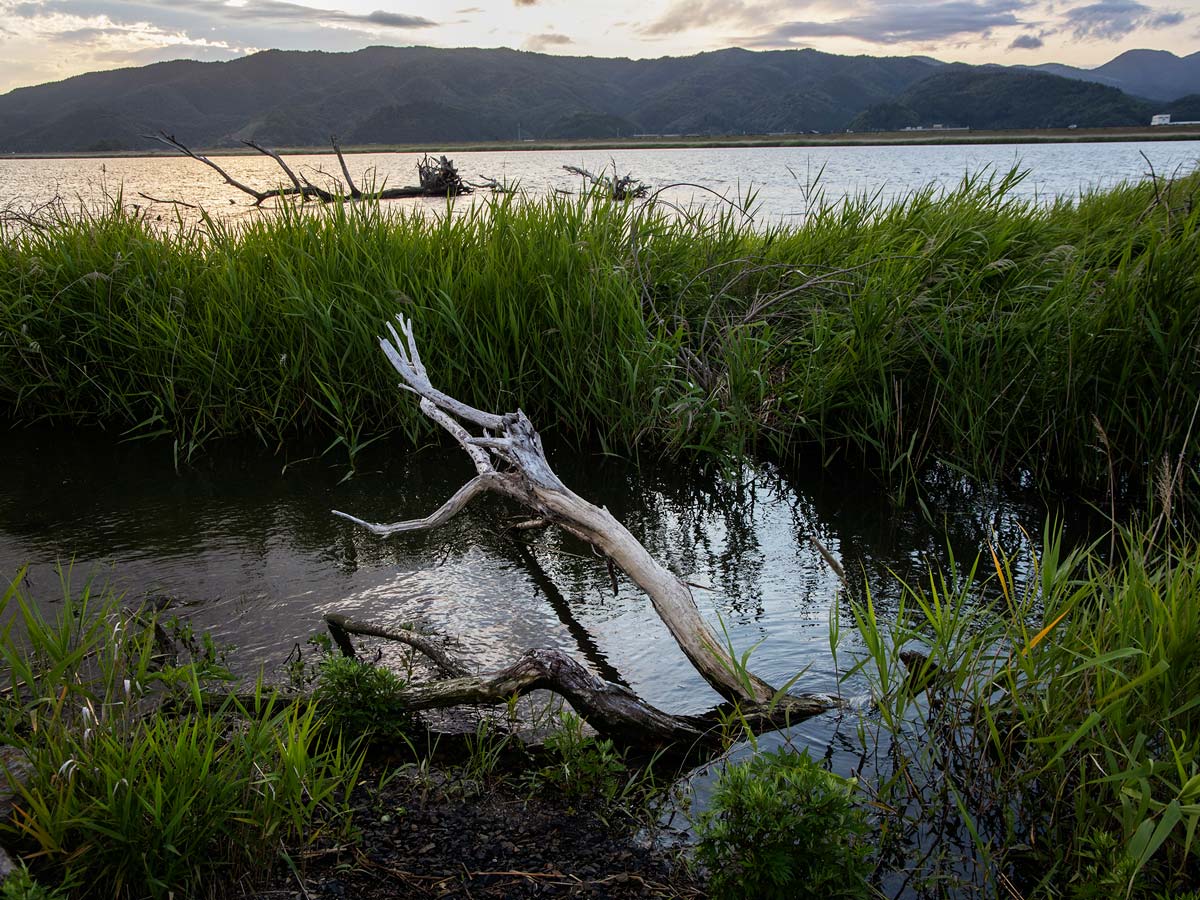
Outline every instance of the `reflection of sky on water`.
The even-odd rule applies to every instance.
[[[11,432],[0,452],[12,488],[0,496],[0,570],[9,573],[29,562],[34,593],[48,601],[57,590],[53,564],[74,559],[76,580],[90,573],[111,581],[133,599],[156,594],[173,595],[196,624],[237,647],[236,664],[243,673],[277,669],[293,646],[321,628],[321,614],[334,609],[384,625],[409,624],[461,641],[461,651],[480,667],[498,666],[531,646],[553,646],[572,652],[607,677],[618,675],[651,702],[678,712],[708,709],[717,698],[691,668],[643,595],[623,576],[614,595],[610,573],[587,545],[553,530],[526,537],[530,548],[523,552],[502,529],[519,512],[485,497],[438,532],[381,540],[329,514],[336,507],[379,522],[421,516],[440,504],[470,475],[466,461],[442,448],[411,455],[379,444],[367,452],[359,475],[342,483],[340,466],[317,459],[293,464],[254,448],[214,447],[210,457],[176,475],[169,446],[149,443],[118,444],[100,434],[35,430]],[[808,665],[800,689],[834,692],[838,685],[828,640],[829,615],[839,584],[809,539],[815,535],[842,559],[855,584],[868,583],[884,617],[895,606],[899,578],[914,579],[952,552],[967,565],[993,536],[1008,551],[1021,549],[1021,524],[1035,531],[1045,512],[999,495],[932,486],[926,498],[939,522],[932,526],[915,513],[894,510],[869,480],[830,472],[786,474],[770,467],[742,470],[739,482],[680,466],[559,455],[558,472],[580,494],[609,508],[661,560],[692,583],[700,610],[715,625],[722,621],[738,654],[753,646],[753,667],[778,684]],[[853,654],[852,618],[842,602],[843,669]]]
[[[598,171],[615,166],[621,174],[631,173],[657,189],[683,181],[693,185],[664,189],[662,199],[679,204],[717,202],[712,192],[735,200],[754,192],[761,220],[801,219],[819,193],[831,201],[867,193],[889,200],[926,185],[955,185],[968,173],[1005,172],[1017,165],[1030,173],[1014,192],[1019,196],[1044,200],[1146,176],[1150,166],[1161,175],[1194,168],[1200,160],[1200,140],[1090,143],[769,148],[729,148],[455,152],[452,156],[467,181],[489,178],[519,183],[525,191],[538,196],[557,190],[579,190],[580,179],[562,170],[564,163]],[[0,160],[0,207],[9,202],[24,208],[58,195],[94,202],[121,189],[126,203],[149,207],[167,223],[174,221],[174,206],[152,203],[138,194],[199,205],[218,218],[247,221],[261,213],[250,208],[250,198],[223,183],[216,173],[192,160],[179,157]],[[348,156],[351,173],[362,187],[371,183],[392,187],[414,183],[418,153],[367,153]],[[274,187],[284,176],[273,161],[263,156],[235,156],[218,160],[233,176],[258,187]],[[338,172],[336,158],[328,154],[288,155],[289,163],[319,184],[329,183],[321,173]],[[389,208],[411,208],[435,214],[445,210],[444,200],[414,199],[390,202]],[[179,214],[194,222],[199,213],[180,207]],[[469,207],[471,199],[459,200],[461,210]]]

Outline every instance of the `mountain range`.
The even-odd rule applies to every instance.
[[[164,130],[195,147],[226,147],[246,138],[274,146],[321,145],[334,133],[347,145],[503,140],[625,137],[638,134],[756,134],[902,127],[938,123],[1007,128],[1147,124],[1152,113],[1171,112],[1178,118],[1195,107],[1200,90],[1200,53],[1181,58],[1162,51],[1130,51],[1093,71],[1053,65],[1032,68],[946,64],[927,57],[847,57],[807,50],[763,51],[728,49],[688,57],[641,60],[556,56],[502,49],[449,49],[379,46],[348,53],[265,51],[227,62],[176,61],[82,75],[58,82],[16,89],[0,96],[0,152],[82,152],[149,148],[143,134]]]

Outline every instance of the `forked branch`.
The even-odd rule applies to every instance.
[[[492,491],[513,499],[531,510],[538,519],[560,527],[592,544],[646,592],[662,621],[694,667],[724,699],[739,703],[751,718],[801,717],[825,710],[837,703],[827,696],[784,694],[746,669],[702,617],[687,585],[664,567],[609,512],[582,499],[563,484],[547,462],[539,435],[522,411],[499,415],[479,410],[434,388],[418,350],[411,321],[399,316],[395,325],[387,323],[388,337],[381,338],[381,348],[408,388],[421,397],[421,409],[450,433],[474,462],[478,475],[434,513],[426,518],[378,526],[341,512],[335,513],[382,535],[437,527],[463,508],[478,492]],[[467,426],[479,429],[483,434],[473,435]]]

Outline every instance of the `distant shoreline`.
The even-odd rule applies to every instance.
[[[1105,142],[1200,140],[1200,125],[1182,126],[1137,126],[1114,128],[991,130],[929,130],[891,132],[764,135],[701,137],[669,136],[638,138],[493,142],[468,142],[345,146],[341,149],[347,154],[433,152],[437,153],[505,151],[752,148],[961,145],[980,144],[1096,143]],[[169,151],[148,148],[144,150],[26,153],[4,154],[0,159],[125,158],[179,156]],[[215,147],[193,149],[211,156],[236,156],[259,155],[250,148]],[[287,154],[328,154],[332,152],[328,145],[271,148]]]

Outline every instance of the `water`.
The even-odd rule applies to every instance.
[[[952,186],[969,173],[1004,172],[1017,165],[1030,173],[1014,192],[1019,196],[1044,201],[1144,177],[1151,168],[1160,175],[1192,170],[1200,161],[1200,141],[766,148],[579,150],[461,152],[453,158],[467,181],[488,177],[517,183],[532,195],[579,190],[581,180],[561,169],[565,163],[598,172],[615,165],[620,174],[631,173],[656,189],[684,180],[691,185],[665,189],[661,196],[672,203],[720,203],[715,197],[742,198],[755,191],[761,221],[802,219],[812,202],[814,181],[829,201],[865,193],[891,199],[928,184]],[[170,223],[176,207],[143,198],[182,200],[202,207],[217,217],[236,221],[260,215],[246,195],[226,185],[216,173],[196,161],[180,157],[0,160],[0,208],[10,205],[25,209],[58,196],[91,204],[120,189],[127,204],[137,204]],[[351,171],[358,183],[397,186],[416,183],[417,153],[368,153],[347,156]],[[222,157],[218,162],[236,178],[264,189],[279,184],[283,175],[274,162],[263,156]],[[323,173],[337,173],[338,165],[332,154],[297,154],[286,159],[319,185],[330,183]],[[436,211],[444,209],[445,201],[418,198],[388,202],[390,206]],[[195,221],[197,211],[178,208],[185,221]]]
[[[330,514],[335,507],[377,522],[424,516],[473,474],[463,454],[443,447],[414,453],[376,444],[353,479],[330,459],[275,457],[259,447],[216,446],[206,460],[175,473],[170,445],[151,442],[122,443],[98,431],[32,429],[9,432],[0,448],[7,489],[0,495],[0,571],[9,575],[29,563],[32,592],[47,605],[61,594],[55,566],[72,566],[72,579],[109,581],[132,601],[165,594],[188,619],[237,649],[230,658],[239,673],[279,675],[289,651],[322,628],[321,615],[332,610],[383,625],[411,624],[461,641],[457,653],[479,669],[504,665],[526,648],[548,646],[571,652],[605,677],[622,679],[651,703],[677,713],[700,712],[719,700],[693,670],[638,589],[622,577],[614,594],[608,571],[587,545],[556,531],[523,537],[524,548],[502,529],[523,512],[496,498],[482,498],[438,532],[380,539]],[[993,539],[1014,552],[1023,544],[1022,524],[1035,534],[1046,512],[1028,499],[969,493],[954,485],[928,494],[936,525],[911,512],[896,511],[869,481],[820,472],[787,473],[770,466],[748,467],[734,480],[679,466],[559,453],[552,458],[564,481],[583,496],[607,507],[659,558],[694,584],[697,602],[710,622],[724,621],[739,652],[762,640],[752,659],[755,670],[777,684],[809,665],[799,688],[823,693],[839,690],[827,639],[829,615],[839,584],[809,539],[817,535],[853,573],[864,573],[884,611],[898,594],[897,578],[913,578],[947,559],[947,547],[968,562]]]

